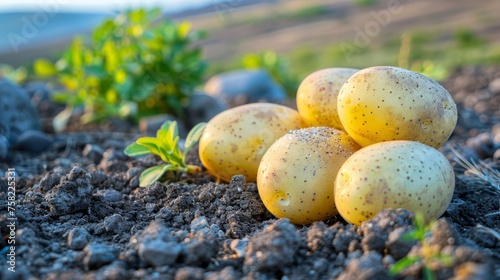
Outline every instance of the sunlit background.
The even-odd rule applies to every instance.
[[[208,35],[201,43],[205,57],[210,63],[209,74],[249,65],[248,54],[254,54],[285,65],[289,71],[300,78],[317,69],[331,66],[358,67],[385,64],[400,66],[427,73],[437,79],[443,79],[451,69],[464,64],[492,64],[500,62],[500,21],[498,17],[500,1],[492,0],[471,1],[465,0],[418,1],[404,0],[341,0],[336,1],[318,0],[263,0],[259,1],[233,0],[224,1],[220,0],[114,1],[29,0],[5,0],[0,2],[0,63],[5,63],[16,67],[29,64],[32,60],[41,57],[54,58],[68,45],[75,34],[89,34],[103,19],[127,8],[148,7],[160,7],[166,18],[170,18],[177,22],[190,21],[194,30],[206,30]]]

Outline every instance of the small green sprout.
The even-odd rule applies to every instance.
[[[161,179],[167,171],[179,171],[189,173],[201,172],[201,167],[196,165],[191,165],[186,163],[185,158],[188,152],[200,139],[206,124],[207,123],[199,123],[188,133],[183,150],[178,147],[179,139],[177,123],[174,121],[166,121],[157,132],[156,137],[142,137],[136,140],[136,142],[131,144],[125,148],[124,153],[129,156],[134,157],[150,154],[154,154],[160,157],[166,164],[150,167],[143,171],[139,179],[141,187],[146,187]]]
[[[409,255],[396,262],[389,270],[390,275],[395,276],[410,266],[416,263],[422,263],[423,269],[424,279],[429,280],[435,280],[436,278],[434,271],[436,267],[443,266],[448,267],[453,265],[454,261],[453,257],[446,254],[441,253],[439,246],[429,244],[428,238],[430,235],[431,228],[436,225],[436,221],[431,222],[426,224],[423,215],[417,212],[414,219],[414,229],[404,234],[401,238],[401,240],[406,242],[417,241],[421,247],[420,251],[418,255]]]

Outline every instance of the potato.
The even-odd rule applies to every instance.
[[[277,139],[291,130],[302,128],[304,124],[297,111],[284,106],[268,103],[254,103],[236,107],[222,112],[209,121],[200,140],[199,147],[199,154],[202,164],[215,176],[225,181],[229,181],[233,175],[243,174],[249,182],[255,182],[259,164],[265,152]]]
[[[338,111],[340,119],[347,133],[363,147],[379,142],[395,140],[406,140],[417,141],[439,149],[444,144],[453,131],[457,121],[457,110],[456,105],[449,93],[438,83],[420,74],[400,68],[384,66],[365,68],[351,76],[341,88],[338,98]]]
[[[346,133],[329,127],[314,127],[291,131],[276,141],[265,154],[259,167],[257,179],[258,192],[266,208],[274,215],[279,218],[285,217],[290,219],[293,224],[307,224],[326,219],[338,213],[336,209],[333,195],[335,175],[344,161],[351,155],[360,148]]]
[[[411,211],[422,213],[427,220],[435,219],[442,215],[450,203],[454,190],[455,182],[454,173],[452,167],[444,155],[432,147],[417,142],[400,140],[380,143],[363,148],[352,155],[341,167],[336,178],[334,195],[338,211],[346,221],[358,225],[374,216],[380,211],[387,208],[404,208]]]
[[[306,77],[301,83],[298,89],[296,99],[298,111],[308,126],[327,126],[339,129],[344,130],[341,122],[338,116],[337,107],[337,97],[340,89],[344,83],[348,78],[359,70],[350,68],[328,68],[314,72]]]

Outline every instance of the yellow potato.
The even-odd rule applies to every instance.
[[[215,176],[225,181],[230,181],[232,175],[243,174],[249,182],[255,182],[258,168],[262,157],[269,147],[280,137],[292,130],[304,127],[303,121],[297,111],[281,105],[266,103],[254,103],[233,108],[220,113],[209,121],[200,140],[199,147],[199,154],[202,164]]]
[[[452,167],[444,155],[432,147],[414,141],[388,141],[363,148],[352,155],[341,167],[336,178],[334,195],[337,208],[342,217],[348,222],[358,225],[374,216],[380,211],[387,208],[404,208],[411,211],[422,213],[427,220],[432,220],[441,216],[447,208],[451,200],[454,191],[455,179]]]
[[[338,98],[338,111],[340,119],[347,133],[363,147],[379,142],[395,140],[406,140],[417,141],[439,149],[444,144],[451,134],[457,122],[457,112],[456,105],[449,93],[438,83],[420,74],[400,68],[384,66],[377,66],[364,69],[351,76],[341,88]]]
[[[334,179],[343,162],[358,149],[359,145],[352,140],[345,132],[328,127],[314,127],[291,131],[279,139],[271,146],[262,159],[258,172],[257,183],[259,194],[266,208],[274,215],[279,218],[289,218],[294,224],[307,224],[329,218],[338,213],[336,209],[333,195],[334,187]]]
[[[342,68],[328,68],[314,72],[305,78],[301,83],[298,89],[296,99],[298,111],[308,126],[327,126],[339,129],[344,130],[341,122],[338,116],[337,107],[337,97],[340,89],[344,83],[348,78],[360,69]]]

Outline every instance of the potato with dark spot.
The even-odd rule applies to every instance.
[[[266,208],[274,215],[279,218],[289,218],[294,224],[309,224],[313,222],[327,219],[338,213],[336,209],[333,194],[335,177],[343,162],[351,155],[360,148],[345,132],[328,127],[313,127],[291,131],[276,141],[265,154],[259,166],[257,180],[258,192]]]
[[[443,87],[436,82],[418,73],[401,68],[385,66],[377,66],[361,70],[350,77],[342,87],[338,96],[338,114],[346,132],[363,147],[380,142],[395,140],[404,140],[417,141],[436,148],[441,147],[447,140],[453,131],[457,121],[457,110],[456,105],[451,96]]]
[[[400,140],[374,144],[361,149],[352,155],[341,167],[336,178],[334,194],[337,208],[342,217],[348,222],[358,225],[374,216],[380,211],[387,208],[403,208],[416,212],[421,212],[428,221],[438,218],[445,212],[451,200],[454,191],[455,181],[453,169],[446,157],[437,150],[429,146],[417,142]]]
[[[230,181],[231,177],[240,174],[246,176],[246,181],[255,182],[259,164],[265,152],[276,140],[291,130],[299,129],[305,126],[298,112],[290,108],[280,105],[268,103],[254,103],[232,108],[217,115],[208,122],[199,143],[199,155],[202,163],[210,172],[223,181]]]
[[[308,126],[326,126],[344,130],[337,111],[337,98],[340,89],[344,83],[348,78],[359,70],[350,68],[327,68],[312,73],[305,78],[301,83],[298,89],[296,99],[298,111]]]

